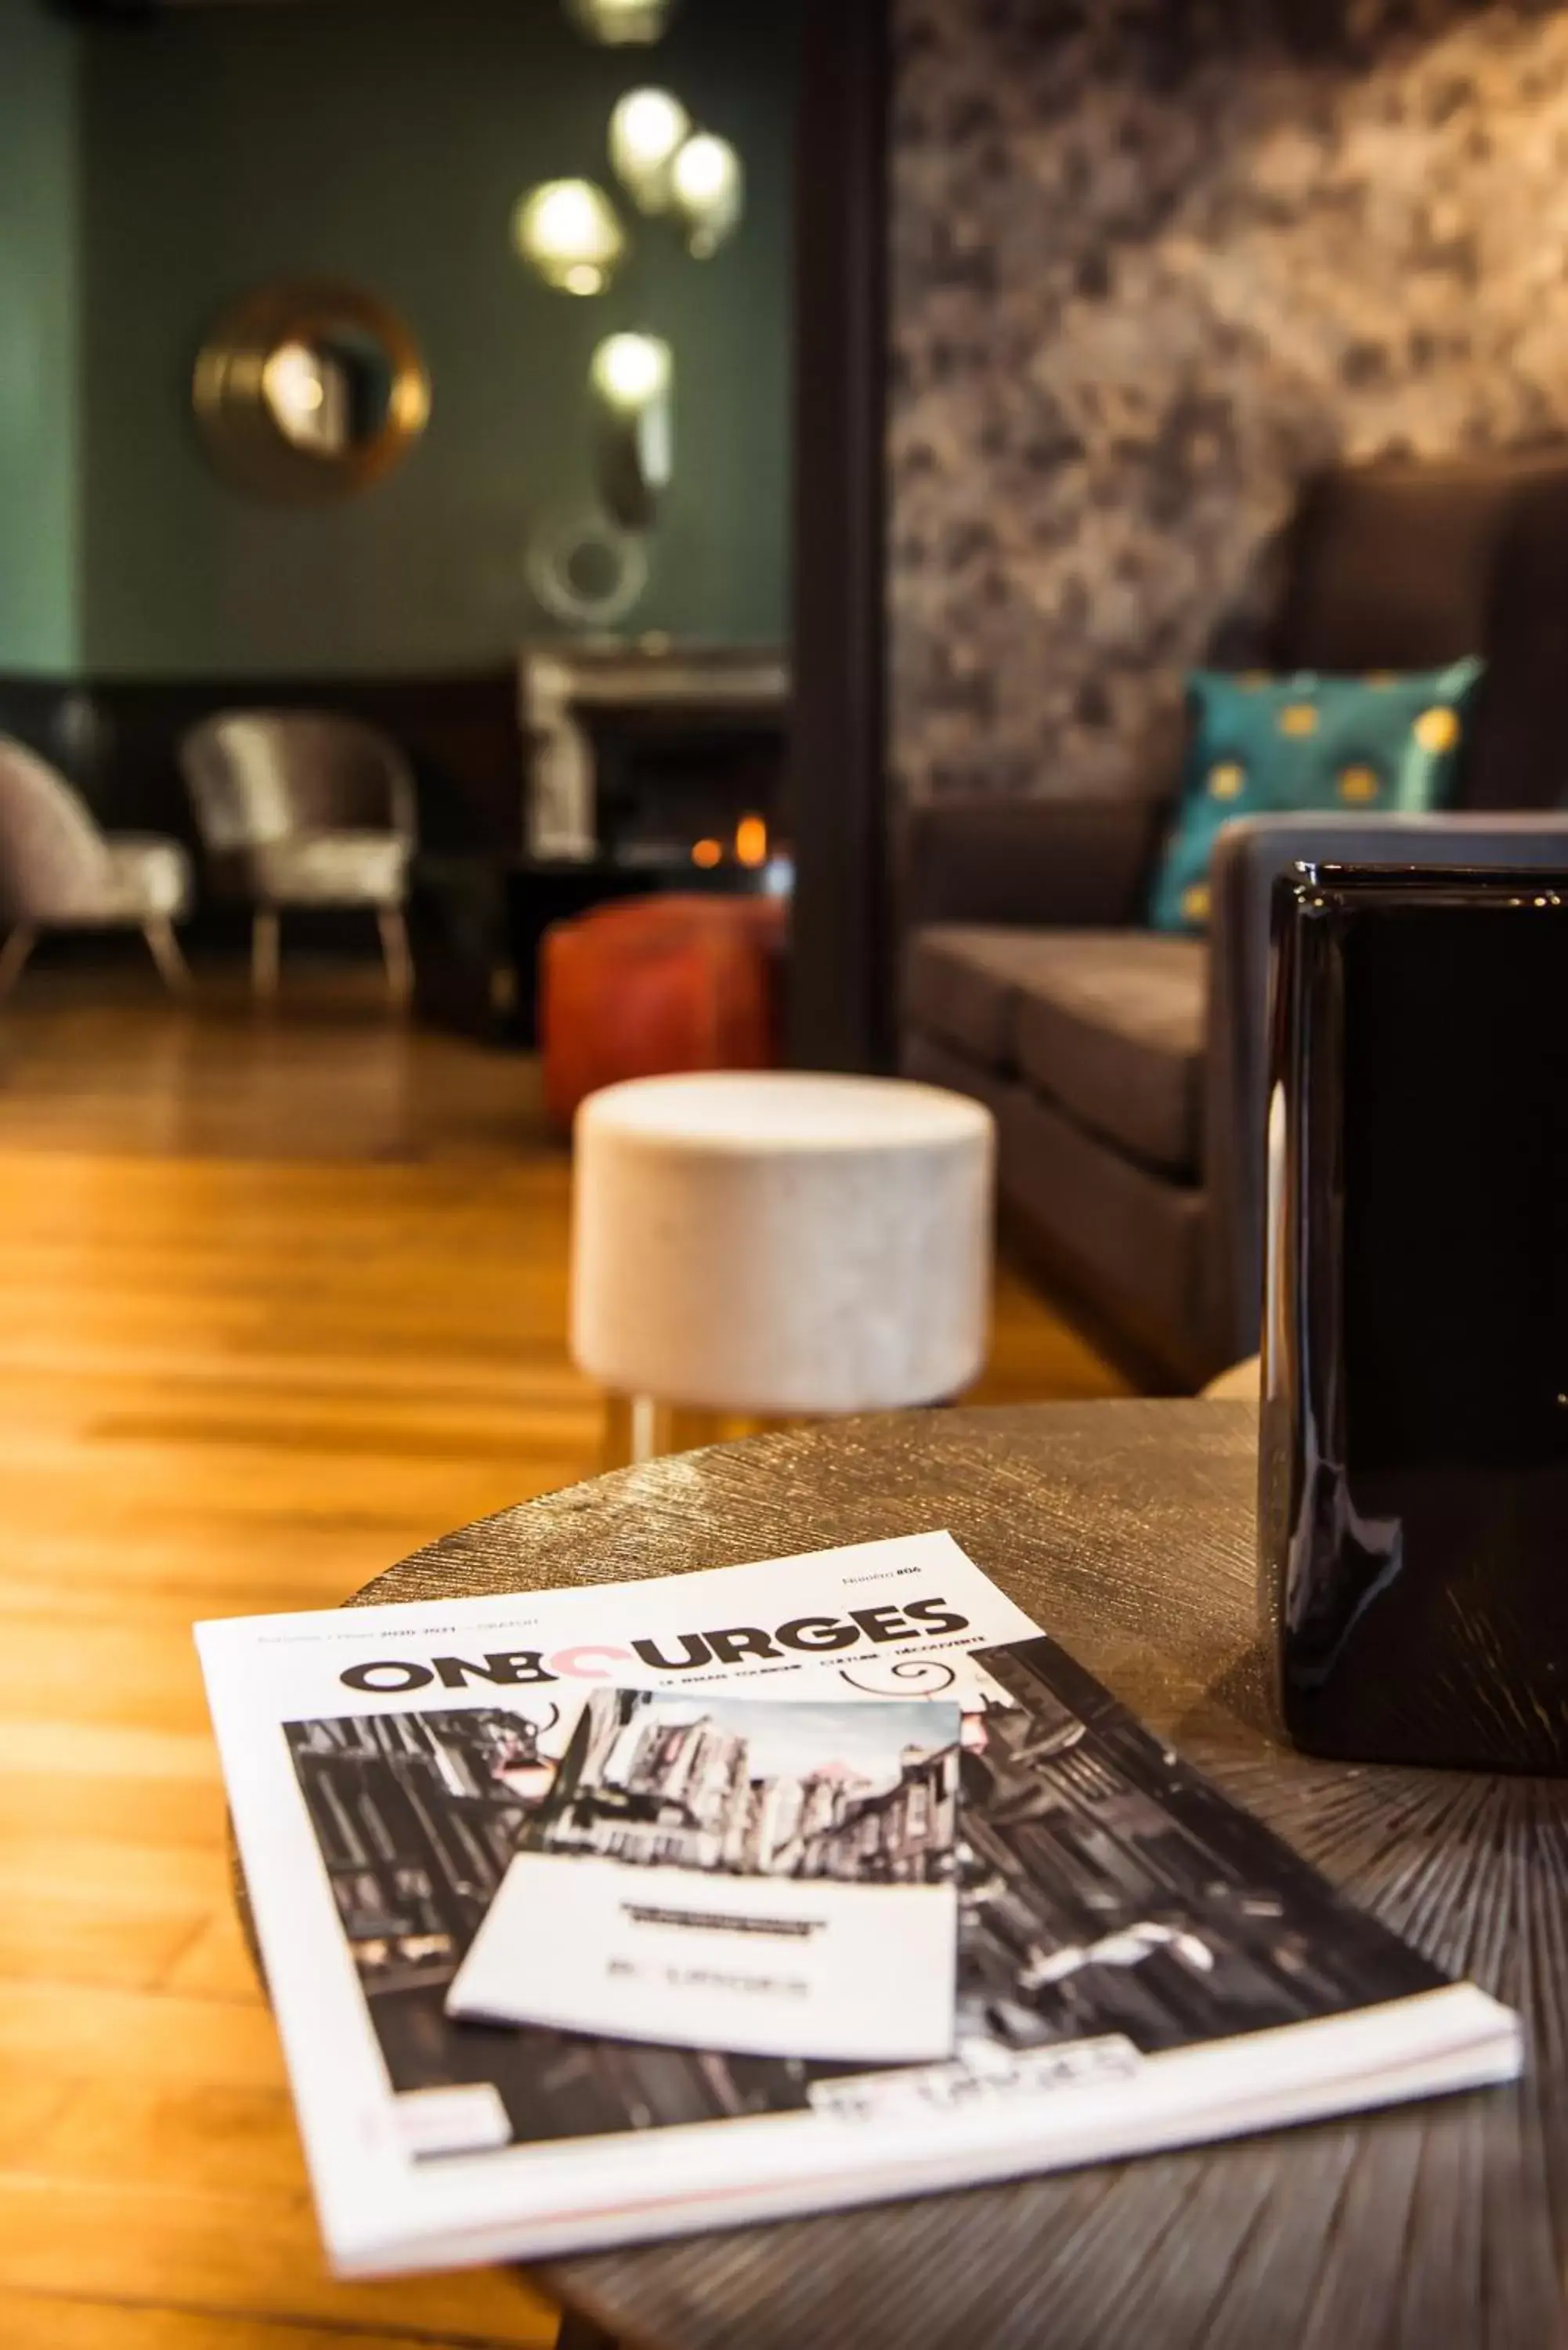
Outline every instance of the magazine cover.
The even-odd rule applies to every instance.
[[[1520,2062],[1517,2020],[1472,1986],[1449,1983],[1162,1746],[978,1571],[947,1534],[929,1534],[751,1566],[604,1587],[202,1625],[197,1631],[243,1857],[329,2253],[344,2274],[552,2254],[1119,2155],[1512,2075]],[[603,1833],[583,1773],[660,1692],[680,1694],[680,1729],[717,1752],[748,1697],[822,1711],[934,1702],[959,1721],[957,1740],[909,1742],[956,1774],[951,1880],[957,1919],[950,2058],[888,2066],[461,2015],[491,1947],[576,1946],[555,1903],[498,1904],[519,1857],[581,1866],[564,1847]],[[888,1890],[908,1883],[925,1804],[893,1801],[876,1820]],[[823,1825],[846,1825],[859,1795],[894,1790],[885,1757],[817,1800]],[[749,1755],[734,1785],[740,1846],[773,1797]],[[660,1806],[680,1831],[711,1834],[699,1804]],[[887,1945],[884,1988],[898,1970],[897,1940]]]

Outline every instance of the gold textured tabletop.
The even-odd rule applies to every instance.
[[[682,2350],[1101,2350],[1137,2341],[1165,2350],[1508,2346],[1540,2350],[1568,2336],[1562,2262],[1567,2247],[1568,1783],[1311,1762],[1280,1745],[1271,1729],[1254,1610],[1254,1410],[1232,1402],[1112,1402],[898,1414],[791,1431],[621,1471],[455,1533],[400,1564],[359,1595],[359,1605],[664,1575],[947,1525],[979,1564],[1122,1698],[1358,1898],[1432,1956],[1524,2009],[1532,2031],[1532,2068],[1523,2085],[1140,2161],[556,2263],[540,2275],[576,2314],[625,2341]]]

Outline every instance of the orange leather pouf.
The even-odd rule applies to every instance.
[[[541,950],[541,1021],[545,1107],[552,1120],[566,1128],[583,1097],[607,1085],[640,1076],[711,1069],[758,1069],[777,1064],[787,906],[769,897],[670,894],[605,905],[547,931]]]

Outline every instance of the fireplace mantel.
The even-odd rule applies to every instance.
[[[661,639],[540,639],[522,646],[519,672],[519,712],[529,763],[524,830],[530,854],[537,858],[591,858],[597,851],[595,750],[579,713],[586,709],[666,705],[711,714],[716,725],[733,714],[774,711],[788,699],[791,674],[783,650],[777,647],[674,642]]]

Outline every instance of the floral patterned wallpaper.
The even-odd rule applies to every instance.
[[[893,761],[907,795],[1137,789],[1147,772],[1147,741],[1179,703],[1182,671],[1209,655],[1242,661],[1271,591],[1270,552],[1304,473],[1337,458],[1521,445],[1568,429],[1568,7],[1428,0],[895,0],[890,572]]]

